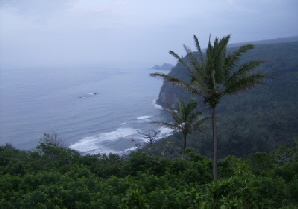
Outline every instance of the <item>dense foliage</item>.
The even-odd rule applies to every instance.
[[[187,137],[192,131],[200,129],[202,125],[202,124],[206,118],[202,118],[201,114],[203,114],[201,112],[197,110],[197,105],[198,105],[194,98],[189,101],[190,102],[185,102],[182,100],[180,100],[180,104],[177,110],[176,110],[170,106],[169,105],[169,109],[164,110],[170,115],[171,115],[172,120],[170,123],[162,122],[154,122],[156,123],[171,129],[179,133],[180,132],[183,138],[184,143],[183,148],[183,153],[185,153],[187,145]]]
[[[212,44],[209,36],[208,46],[204,54],[198,39],[194,34],[194,40],[197,52],[198,53],[193,52],[186,46],[184,46],[188,59],[186,60],[181,57],[173,51],[169,51],[183,66],[186,74],[188,74],[190,82],[168,75],[161,73],[152,73],[151,76],[164,78],[164,80],[181,87],[194,95],[198,100],[202,100],[204,104],[209,107],[211,115],[213,150],[213,172],[214,180],[217,180],[218,176],[217,168],[218,162],[218,149],[217,126],[217,107],[221,100],[228,95],[239,93],[255,87],[260,84],[264,84],[264,81],[273,77],[261,72],[256,72],[256,68],[265,61],[257,60],[253,60],[240,64],[241,57],[250,50],[254,48],[254,45],[250,44],[246,44],[239,47],[238,49],[228,52],[227,47],[231,36],[229,35],[222,38],[216,38]]]
[[[291,147],[282,147],[270,153],[257,153],[246,159],[237,158],[230,156],[219,161],[219,172],[221,179],[215,182],[212,181],[212,161],[189,150],[186,160],[150,156],[140,152],[133,152],[129,156],[107,155],[81,155],[75,151],[65,148],[50,141],[42,141],[35,151],[20,151],[9,145],[0,146],[0,208],[97,208],[204,208],[297,208],[298,202],[298,143]]]
[[[260,59],[266,62],[259,67],[259,71],[273,76],[275,78],[267,82],[263,85],[242,94],[236,95],[230,95],[222,99],[217,108],[218,119],[219,156],[222,158],[230,154],[237,156],[245,157],[252,153],[259,151],[269,151],[274,149],[280,144],[289,145],[294,137],[298,136],[298,60],[298,42],[290,43],[262,44],[255,45],[255,49],[245,54],[241,60],[244,63],[253,60]],[[206,130],[201,133],[196,133],[189,136],[189,144],[191,147],[205,156],[211,157],[212,153],[212,145],[209,127],[206,127]],[[166,82],[162,87],[158,102],[161,104],[169,103],[175,105],[180,98],[187,101],[191,96],[181,88],[173,86]],[[178,63],[170,73],[171,76],[179,78],[185,81],[189,79],[182,65]],[[204,109],[203,104],[201,104],[204,113],[208,116],[209,109]],[[178,137],[174,136],[169,139],[171,141]],[[231,52],[236,48],[230,48]],[[188,57],[183,58],[188,60]],[[163,142],[165,144],[167,140]]]

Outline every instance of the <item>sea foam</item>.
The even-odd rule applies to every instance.
[[[154,117],[152,116],[148,116],[144,115],[146,116],[141,116],[136,119],[141,120],[143,120],[148,119]]]
[[[86,137],[75,143],[71,145],[70,144],[70,148],[78,151],[82,153],[94,154],[103,153],[118,153],[117,151],[110,149],[108,149],[105,145],[105,143],[107,143],[115,141],[122,138],[130,136],[137,133],[137,129],[127,128],[119,128],[117,130],[105,133],[101,133],[97,135]]]
[[[152,102],[153,106],[157,109],[163,110],[162,106],[157,104],[156,101],[156,99],[153,99]]]
[[[160,133],[158,139],[164,138],[172,135],[173,133],[173,129],[172,129],[165,127],[160,127],[159,129]]]

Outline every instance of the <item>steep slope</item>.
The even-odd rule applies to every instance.
[[[217,110],[219,117],[219,130],[220,148],[221,156],[232,154],[240,156],[246,156],[253,152],[260,151],[267,151],[271,150],[279,144],[287,144],[291,143],[293,138],[298,136],[298,42],[289,42],[285,43],[263,44],[255,44],[255,49],[243,56],[242,62],[250,60],[264,60],[265,62],[258,70],[262,71],[274,76],[274,79],[269,81],[264,85],[258,87],[252,90],[242,93],[225,97],[218,106]],[[178,98],[189,99],[190,95],[182,89],[169,83],[165,82],[161,89],[157,102],[162,105],[169,103],[175,106],[177,105]],[[204,134],[195,134],[191,137],[190,141],[191,146],[207,156],[211,154],[212,148],[212,144],[210,140],[209,131]],[[170,71],[170,75],[187,80],[187,72],[179,63]],[[202,108],[206,115],[210,114],[207,109]],[[231,51],[236,48],[230,48]]]
[[[275,76],[275,80],[283,79],[278,77],[286,73],[297,70],[298,46],[298,42],[290,42],[288,43],[266,44],[261,44],[255,45],[255,49],[251,51],[242,57],[242,61],[245,62],[249,60],[264,60],[265,62],[260,68],[260,70],[268,73]],[[189,94],[179,87],[173,86],[171,83],[165,82],[164,83],[161,88],[157,103],[164,106],[167,102],[175,106],[179,96],[179,98],[188,98],[187,94]],[[186,81],[188,78],[187,72],[179,62],[171,71],[169,75],[179,78]],[[270,83],[269,81],[269,85],[275,85],[275,83]],[[229,49],[232,50],[237,47],[233,47]]]

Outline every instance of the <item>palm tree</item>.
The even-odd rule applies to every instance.
[[[219,103],[221,98],[228,94],[234,94],[254,87],[259,84],[263,83],[265,79],[270,78],[268,75],[260,73],[253,72],[254,69],[260,65],[264,61],[250,61],[244,64],[239,65],[238,62],[243,54],[255,47],[251,44],[247,44],[242,46],[237,50],[228,55],[227,50],[227,45],[231,35],[225,36],[221,39],[215,38],[213,45],[212,45],[209,37],[208,47],[204,54],[199,43],[198,39],[194,34],[194,39],[198,55],[191,51],[188,47],[184,45],[189,60],[187,62],[174,52],[170,50],[170,52],[180,63],[184,65],[190,76],[190,83],[185,82],[177,78],[160,73],[152,73],[151,76],[164,78],[166,80],[184,88],[190,92],[202,97],[206,105],[210,107],[212,122],[212,130],[214,146],[213,157],[213,172],[214,180],[218,180],[217,167],[217,150],[216,113],[216,108]]]
[[[197,110],[198,103],[197,103],[195,99],[192,99],[187,103],[182,100],[179,100],[180,105],[179,106],[177,110],[176,110],[168,104],[168,108],[170,109],[163,110],[170,114],[173,120],[173,122],[172,123],[160,122],[153,122],[177,131],[181,132],[183,137],[184,142],[183,149],[183,153],[182,158],[186,157],[185,156],[187,136],[193,131],[199,129],[201,125],[205,118],[202,118],[202,112],[198,111]]]

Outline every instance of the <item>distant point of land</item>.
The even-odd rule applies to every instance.
[[[165,63],[161,65],[156,65],[153,67],[152,68],[152,69],[159,70],[171,70],[174,66],[173,65],[168,63]]]

